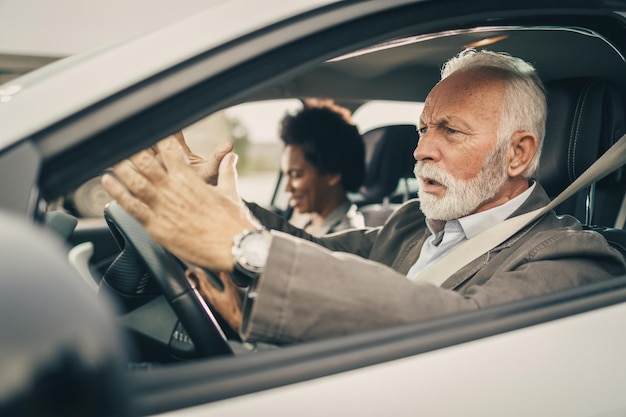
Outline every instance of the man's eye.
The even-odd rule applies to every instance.
[[[459,133],[459,131],[455,129],[448,127],[447,126],[446,131],[447,133],[452,134]]]
[[[421,126],[418,130],[418,134],[423,135],[421,134],[425,134],[428,130],[428,127],[426,126],[422,127]]]

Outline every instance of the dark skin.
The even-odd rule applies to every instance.
[[[286,181],[285,190],[291,194],[290,204],[299,213],[311,213],[311,222],[304,230],[315,235],[317,230],[335,209],[347,200],[346,192],[341,183],[341,175],[336,173],[321,174],[315,166],[306,160],[301,146],[295,145],[286,145],[283,151],[281,161],[281,168]]]

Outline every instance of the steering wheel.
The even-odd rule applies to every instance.
[[[183,327],[193,342],[195,348],[194,356],[202,357],[228,354],[232,356],[233,352],[221,327],[216,317],[195,287],[185,276],[185,267],[181,261],[152,239],[140,223],[129,215],[117,202],[113,201],[105,207],[105,218],[114,235],[118,240],[122,240],[123,251],[128,250],[137,254],[140,259],[180,321]]]

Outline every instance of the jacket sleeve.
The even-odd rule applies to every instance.
[[[576,233],[557,239],[552,236],[537,236],[532,246],[525,246],[507,257],[509,262],[500,266],[489,276],[481,276],[480,271],[459,291],[437,287],[429,283],[409,281],[405,276],[384,265],[350,254],[333,252],[316,244],[275,232],[265,271],[245,304],[241,334],[244,339],[280,344],[308,341],[350,334],[387,326],[411,323],[448,314],[463,312],[559,290],[625,273],[626,267],[621,256],[608,247],[600,235],[584,232]]]
[[[273,230],[282,232],[317,244],[334,251],[342,251],[351,253],[365,257],[369,256],[372,247],[378,235],[380,228],[371,228],[355,229],[343,231],[317,238],[307,233],[303,230],[290,224],[288,220],[254,203],[246,203],[253,215],[267,228]]]

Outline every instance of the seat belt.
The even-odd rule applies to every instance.
[[[626,133],[571,184],[553,200],[547,205],[534,211],[510,218],[483,231],[470,240],[464,241],[447,254],[425,269],[414,282],[429,282],[438,286],[442,284],[451,276],[460,269],[505,241],[527,225],[541,217],[580,190],[600,180],[626,163]]]
[[[626,222],[626,192],[623,197],[617,217],[615,223],[614,228],[619,229],[623,229]]]

